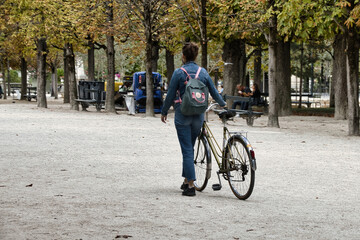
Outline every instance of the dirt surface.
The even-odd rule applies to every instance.
[[[347,137],[347,122],[325,117],[292,116],[280,118],[280,128],[267,128],[267,116],[256,119],[253,127],[246,126],[245,120],[239,118],[229,123],[229,128],[235,131],[245,131],[255,150],[258,167],[254,191],[247,201],[238,200],[232,193],[227,183],[222,179],[223,189],[216,192],[211,189],[211,185],[218,182],[214,166],[208,188],[194,197],[181,196],[181,156],[173,121],[173,114],[169,114],[169,123],[162,124],[158,115],[154,118],[147,118],[142,114],[132,116],[123,111],[117,114],[99,113],[91,106],[88,112],[70,110],[69,104],[62,104],[62,100],[49,100],[47,109],[36,108],[36,103],[0,99],[0,239],[196,239],[349,239],[360,240],[360,155],[359,151],[360,137]],[[209,125],[217,137],[221,136],[221,122],[211,113]]]

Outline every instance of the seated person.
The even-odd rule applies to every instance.
[[[236,87],[238,96],[245,97],[249,97],[251,93],[251,90],[247,87],[244,86],[240,84],[239,83]],[[236,109],[237,105],[240,105],[241,109],[240,107],[241,110],[246,110],[248,107],[248,102],[241,101],[239,100],[235,100],[232,105],[232,109]]]
[[[256,104],[260,103],[261,97],[261,93],[257,84],[255,82],[252,86],[252,92],[248,95],[252,98],[251,101],[253,105],[258,105]]]

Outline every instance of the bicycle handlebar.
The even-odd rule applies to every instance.
[[[219,117],[220,118],[224,120],[227,120],[235,116],[236,114],[236,110],[224,108],[218,109],[213,109],[220,106],[218,103],[213,103],[207,108],[206,112],[210,112],[208,111],[213,110],[215,114],[217,114]]]
[[[221,106],[217,103],[214,103],[210,104],[206,110],[206,112],[208,112],[214,108],[214,107],[219,106]]]

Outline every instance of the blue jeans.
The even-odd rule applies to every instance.
[[[175,120],[174,120],[179,142],[180,143],[183,159],[183,167],[182,176],[189,181],[196,180],[194,164],[194,146],[196,139],[200,132],[204,119],[204,114],[191,116],[186,116],[181,113],[180,107],[177,107],[175,111]]]
[[[240,101],[241,100],[237,100],[233,102],[232,109],[236,109],[237,105],[240,105],[240,109],[243,110],[248,110],[248,104],[249,104],[248,102]]]

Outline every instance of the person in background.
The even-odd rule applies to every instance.
[[[249,97],[251,93],[251,90],[247,87],[244,86],[240,84],[239,83],[236,87],[238,96],[243,97]],[[246,102],[239,100],[235,100],[232,105],[232,109],[236,109],[237,105],[240,105],[240,109],[243,110],[247,109],[247,102]]]
[[[251,101],[253,105],[257,105],[260,101],[261,97],[261,93],[257,84],[255,82],[252,86],[252,91],[249,95],[252,99],[252,101]]]
[[[182,153],[183,163],[182,177],[184,177],[184,181],[180,188],[183,190],[182,195],[189,196],[196,196],[194,185],[194,181],[196,180],[194,162],[194,146],[196,139],[200,132],[204,119],[204,114],[187,116],[182,114],[180,106],[179,97],[184,95],[187,78],[187,74],[179,68],[175,70],[172,76],[165,101],[162,109],[161,118],[162,122],[166,123],[169,108],[173,105],[175,110],[175,117],[174,121]],[[190,76],[194,76],[200,67],[194,62],[198,54],[198,46],[193,43],[187,43],[183,46],[182,53],[183,53],[182,58],[184,64],[182,67],[187,71]],[[208,88],[211,96],[221,106],[225,106],[226,104],[218,92],[213,83],[213,82],[208,73],[205,69],[201,68],[199,73],[198,80],[202,81]]]

